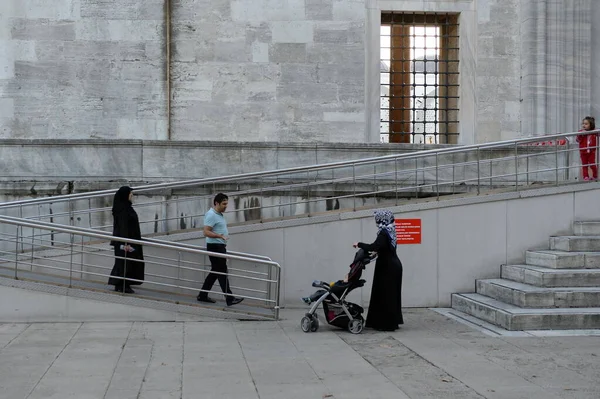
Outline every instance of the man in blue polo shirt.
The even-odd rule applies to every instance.
[[[229,234],[227,227],[227,223],[223,215],[228,205],[228,196],[222,193],[218,193],[213,200],[213,207],[204,215],[204,235],[206,238],[207,250],[213,252],[226,254],[226,246]],[[211,264],[211,271],[206,278],[199,294],[197,300],[201,302],[215,303],[216,301],[208,296],[208,293],[212,288],[216,280],[218,280],[222,290],[225,295],[227,306],[231,306],[239,303],[244,299],[234,297],[230,288],[227,273],[227,264],[225,258],[209,256]]]

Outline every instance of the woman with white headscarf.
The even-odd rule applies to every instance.
[[[352,246],[371,252],[377,252],[378,256],[376,261],[369,307],[365,326],[382,331],[395,331],[403,322],[401,306],[401,291],[403,268],[396,252],[397,243],[393,212],[386,210],[377,210],[374,215],[378,230],[376,240],[371,244],[359,242]]]

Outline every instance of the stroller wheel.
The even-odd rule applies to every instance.
[[[312,319],[310,330],[311,332],[315,332],[318,330],[319,326],[319,322],[317,317],[316,314],[315,314]]]
[[[301,320],[301,328],[303,332],[307,333],[311,331],[312,324],[312,320],[308,316],[304,316]]]
[[[362,319],[354,319],[349,322],[348,327],[349,332],[353,334],[360,334],[362,331],[364,327],[364,323]]]

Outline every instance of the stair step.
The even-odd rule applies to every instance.
[[[539,287],[600,287],[600,269],[555,269],[544,267],[528,265],[503,265],[501,268],[501,278],[527,284],[530,284]]]
[[[600,251],[600,236],[554,236],[550,238],[550,249],[570,252],[587,251]]]
[[[585,268],[589,269],[600,268],[600,252],[571,252],[555,250],[537,250],[535,251],[526,251],[526,264],[530,265],[547,267],[557,269],[581,269]]]
[[[600,328],[600,308],[554,308],[550,309],[532,308],[522,308],[487,297],[476,293],[471,294],[452,294],[452,308],[483,320],[511,331],[565,329],[593,329]]]
[[[556,287],[552,288],[544,287],[539,287],[504,279],[488,279],[476,281],[476,293],[510,304],[523,308],[562,308],[585,307],[600,307],[600,287]]]
[[[575,221],[573,224],[574,235],[578,236],[600,236],[600,221]]]

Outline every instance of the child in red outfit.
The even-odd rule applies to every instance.
[[[597,133],[590,134],[584,134],[578,135],[576,140],[579,144],[579,149],[582,167],[583,179],[587,181],[590,180],[588,172],[588,166],[592,171],[592,175],[591,179],[594,180],[598,179],[598,169],[596,163]],[[579,131],[590,131],[595,130],[595,118],[586,115],[582,122],[582,130]]]

